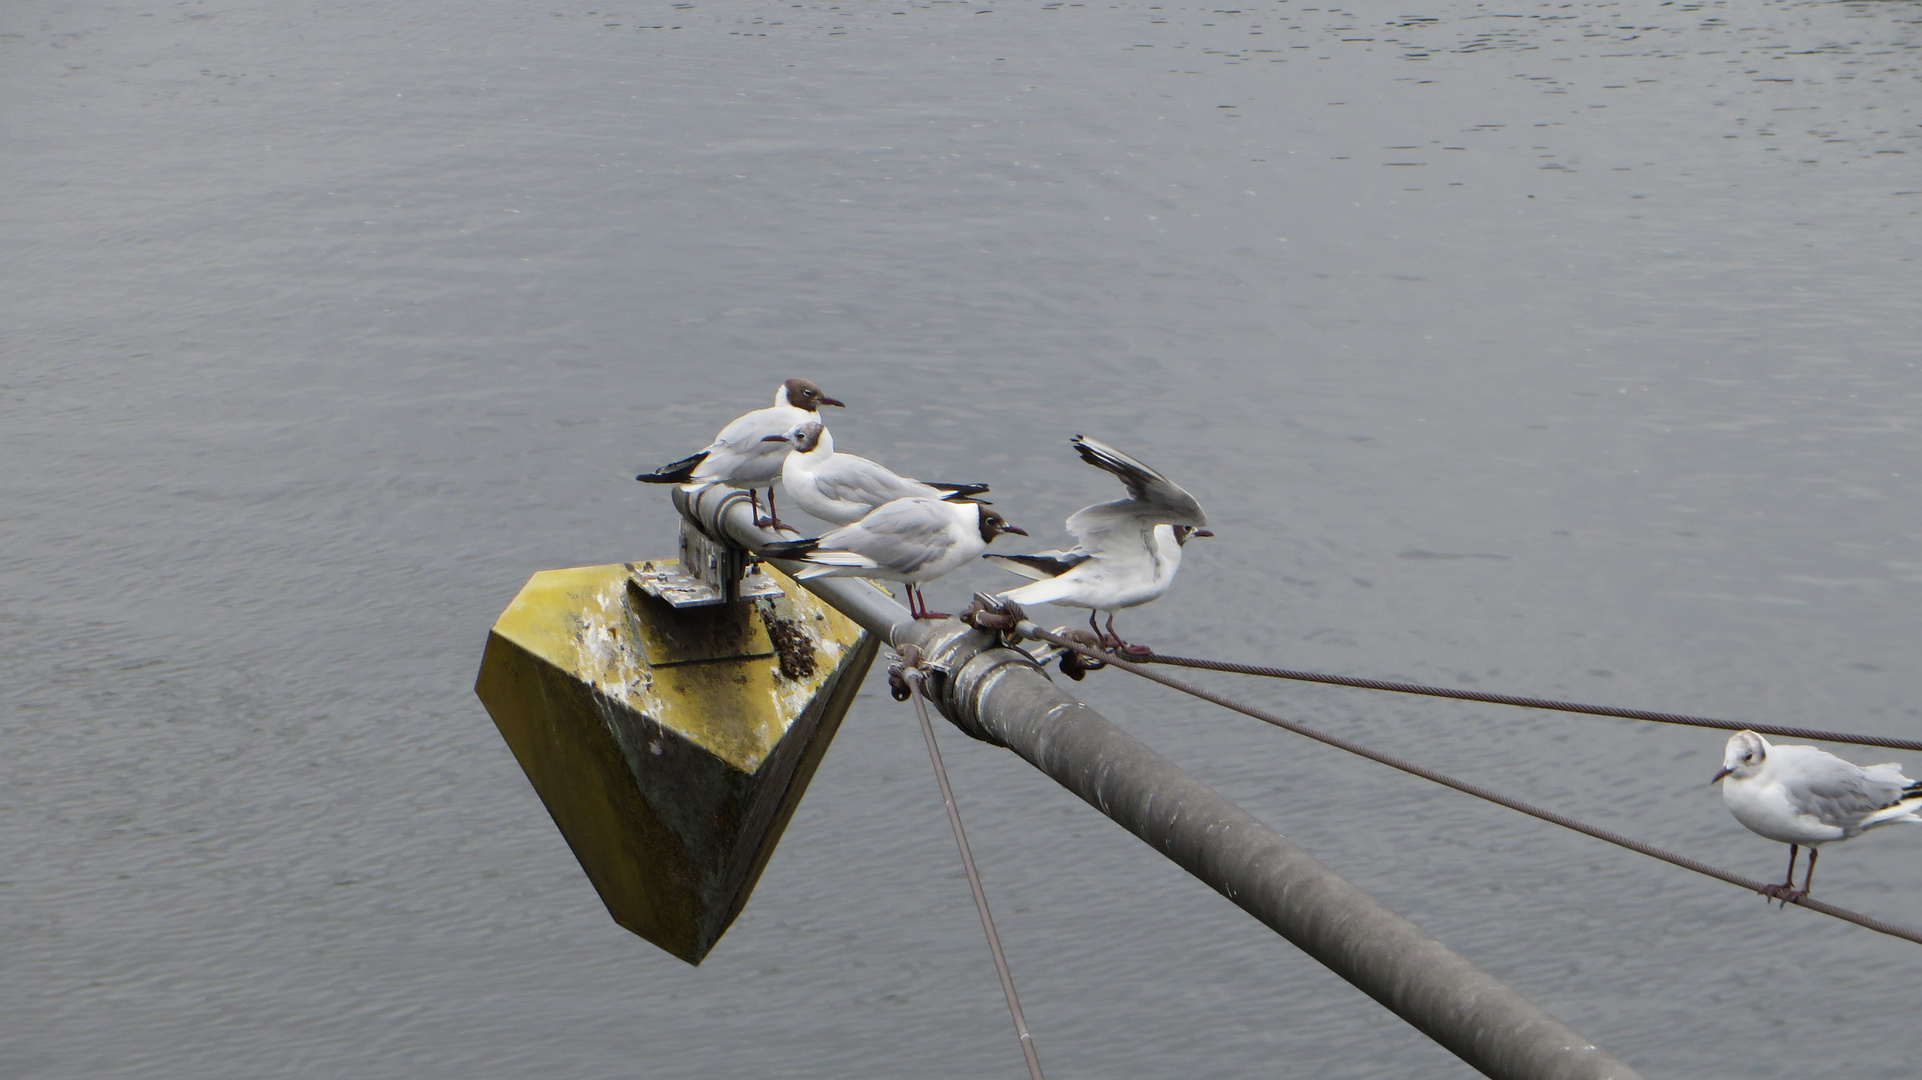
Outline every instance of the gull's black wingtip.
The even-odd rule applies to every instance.
[[[650,473],[639,474],[634,478],[640,482],[661,484],[674,483],[687,483],[708,454],[703,452],[662,467]]]
[[[803,559],[818,548],[819,537],[789,541],[781,541],[763,545],[758,548],[758,554],[769,557],[789,559]]]
[[[930,486],[943,492],[941,497],[945,500],[958,500],[971,499],[975,496],[989,492],[990,486],[984,483],[953,483],[930,481],[923,481]]]
[[[1105,448],[1086,440],[1084,436],[1077,434],[1071,440],[1071,445],[1079,455],[1086,463],[1106,468],[1104,461],[1113,462],[1114,458]]]

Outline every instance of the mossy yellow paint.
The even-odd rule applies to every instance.
[[[475,689],[616,922],[692,964],[701,961],[742,908],[875,655],[878,643],[861,628],[770,568],[786,595],[749,604],[677,610],[632,586],[633,563],[540,572],[531,578],[491,631]]]

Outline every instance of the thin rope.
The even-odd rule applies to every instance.
[[[1138,663],[1166,665],[1452,699],[1536,709],[1631,719],[1733,731],[1748,730],[1770,736],[1922,751],[1922,740],[1832,732],[1805,728],[1759,724],[1654,711],[1589,705],[1552,700],[1302,671],[1229,662],[1179,657],[1153,653],[1129,658]],[[1110,661],[1110,655],[1101,653],[1099,658]]]
[[[1551,823],[1767,896],[1766,884],[1633,839],[1435,771],[1394,756],[1389,755],[1147,669],[1137,664],[1044,630],[1025,620],[1015,629],[1024,636],[1044,640],[1121,669],[1304,736]],[[1890,923],[1804,896],[1785,901],[1885,934],[1922,944],[1922,932]]]
[[[1020,1005],[1011,975],[965,833],[929,716],[920,672],[910,669],[903,673],[912,688],[915,707],[943,798],[944,804],[1007,1002],[1031,1080],[1044,1080],[1036,1048]]]

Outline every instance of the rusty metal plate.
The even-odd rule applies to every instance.
[[[667,600],[650,594],[636,578],[629,578],[627,591],[631,628],[641,644],[648,665],[656,667],[693,662],[773,655],[775,647],[756,603],[725,604],[675,609]],[[658,561],[650,565],[656,568],[672,567],[671,562]]]

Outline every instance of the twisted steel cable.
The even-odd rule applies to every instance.
[[[988,943],[1031,1080],[1044,1080],[1036,1048],[1018,998],[1011,974],[959,814],[928,712],[922,673],[914,666],[904,666],[901,673],[911,694],[943,799],[944,805]]]
[[[1128,659],[1135,663],[1158,664],[1257,676],[1571,713],[1622,718],[1733,731],[1748,730],[1769,736],[1922,751],[1922,740],[1833,732],[1807,728],[1751,723],[1655,711],[1590,705],[1553,700],[1319,673],[1263,666],[1150,653]]]
[[[1015,628],[1020,635],[1043,641],[1254,718],[1388,766],[1557,825],[1669,863],[1768,896],[1765,883],[1654,846],[1396,757],[1153,671],[1136,662],[1043,629],[1024,619]],[[1804,896],[1790,896],[1786,901],[1887,935],[1922,944],[1922,932]]]

